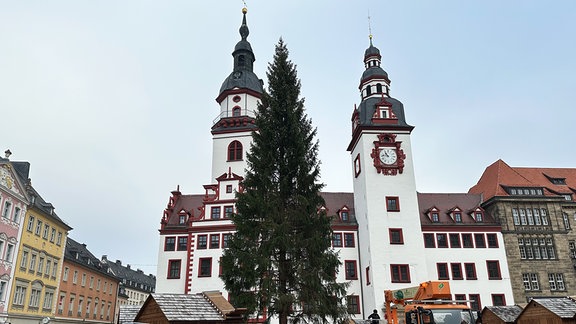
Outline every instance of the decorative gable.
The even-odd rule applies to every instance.
[[[394,112],[392,108],[392,104],[386,101],[383,94],[381,101],[376,104],[372,119],[373,124],[398,124],[398,119]]]
[[[481,207],[477,207],[475,208],[469,212],[469,214],[473,219],[475,222],[480,223],[484,222],[484,211]]]
[[[440,221],[439,214],[440,216],[440,210],[436,207],[435,206],[431,208],[425,213],[427,215],[431,222],[435,223],[439,223]]]
[[[452,220],[456,223],[462,223],[462,211],[457,205],[449,210],[448,214]]]

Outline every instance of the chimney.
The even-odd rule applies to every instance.
[[[122,265],[121,261],[120,260],[116,260],[116,262],[115,263],[120,266]]]
[[[128,265],[127,263],[126,268],[130,270],[131,268],[129,263]]]
[[[102,255],[101,260],[105,262],[109,261],[107,259],[107,255]]]

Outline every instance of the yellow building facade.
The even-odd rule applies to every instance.
[[[58,291],[65,247],[68,233],[72,228],[59,218],[54,211],[52,204],[46,202],[32,187],[28,186],[30,201],[22,226],[21,236],[18,256],[15,265],[14,280],[10,294],[10,299],[8,307],[8,312],[11,323],[17,324],[49,322],[49,318],[54,318],[57,303]]]

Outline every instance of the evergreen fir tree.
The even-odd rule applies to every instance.
[[[264,94],[256,115],[256,124],[259,130],[253,133],[253,144],[247,156],[248,168],[243,184],[244,190],[237,194],[236,213],[231,216],[237,231],[231,238],[222,258],[223,279],[236,307],[245,307],[252,313],[266,311],[268,316],[278,316],[280,324],[304,322],[322,323],[329,321],[338,322],[347,317],[342,299],[346,292],[346,284],[336,282],[336,274],[341,263],[337,254],[331,248],[331,232],[330,220],[321,208],[325,203],[319,192],[324,185],[319,183],[318,143],[314,138],[317,132],[304,112],[304,99],[300,99],[300,84],[295,66],[288,58],[288,50],[281,38],[276,46],[273,61],[267,68],[268,88]]]

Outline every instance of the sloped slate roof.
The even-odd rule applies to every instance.
[[[481,195],[477,194],[461,193],[417,193],[420,212],[420,220],[422,225],[441,225],[452,224],[460,226],[463,225],[482,225],[491,226],[498,225],[498,223],[488,212],[484,212],[484,218],[482,223],[477,223],[469,214],[470,211],[480,206],[482,199]],[[436,207],[439,211],[439,215],[440,221],[437,223],[432,223],[426,213],[431,207]],[[457,224],[452,219],[449,215],[450,211],[456,207],[460,208],[462,212],[462,222]]]
[[[120,305],[119,312],[119,324],[127,322],[134,322],[136,316],[140,310],[141,309],[141,305]]]
[[[224,320],[223,315],[212,305],[210,301],[201,294],[158,294],[154,293],[149,297],[154,299],[160,308],[162,312],[168,321],[185,321],[206,320],[219,321]]]
[[[516,305],[512,305],[508,306],[490,306],[484,307],[493,313],[503,321],[506,322],[514,322],[522,311],[523,310],[520,306]]]
[[[541,298],[533,299],[532,302],[539,304],[560,317],[564,319],[573,319],[576,315],[576,300],[569,298]],[[526,307],[527,309],[530,305]]]

